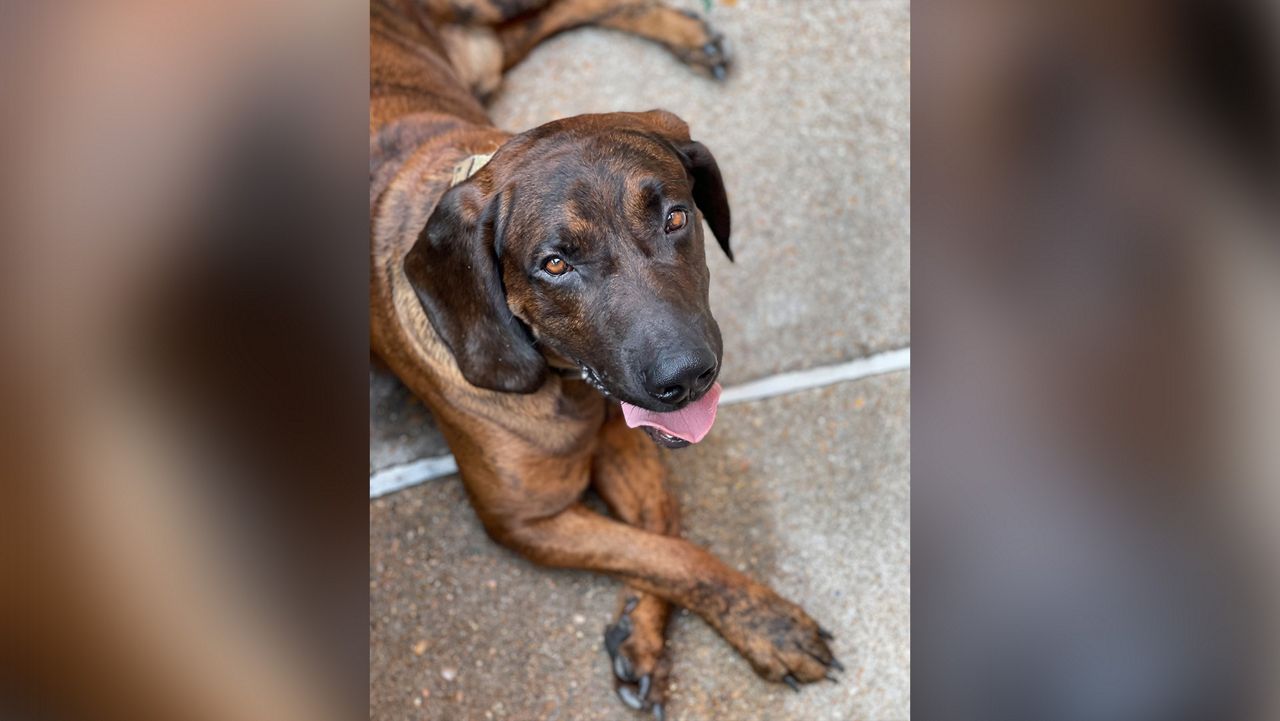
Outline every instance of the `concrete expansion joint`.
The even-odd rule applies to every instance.
[[[723,389],[719,406],[747,403],[903,370],[910,370],[910,346],[840,363],[768,376]],[[425,458],[379,470],[370,475],[369,498],[373,499],[457,472],[458,468],[453,456],[447,455]]]

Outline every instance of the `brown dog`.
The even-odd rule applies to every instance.
[[[587,23],[620,29],[658,41],[695,66],[722,77],[726,60],[719,40],[701,19],[648,0],[482,0],[421,3],[375,0],[371,5],[371,329],[373,350],[432,410],[448,441],[477,514],[491,538],[540,564],[610,573],[624,581],[618,621],[605,631],[619,695],[629,706],[662,716],[668,663],[662,651],[670,603],[688,608],[710,623],[764,678],[792,685],[820,680],[840,667],[827,645],[830,635],[796,605],[679,537],[679,520],[655,443],[676,447],[700,440],[714,418],[721,347],[719,328],[710,313],[700,210],[724,252],[729,253],[730,212],[718,166],[709,150],[690,138],[686,124],[666,111],[582,116],[556,121],[513,137],[492,127],[473,92],[497,87],[482,69],[510,67],[549,34]],[[594,488],[618,520],[591,511],[580,502],[588,487]],[[471,23],[465,31],[436,29],[451,20]],[[485,47],[502,55],[485,60]]]

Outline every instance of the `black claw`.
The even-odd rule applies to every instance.
[[[704,45],[703,51],[706,55],[711,56],[718,54],[719,50],[717,46],[714,42],[710,42]]]
[[[812,658],[825,666],[831,666],[831,661],[834,657],[830,658],[826,658],[820,655],[806,649],[804,652]]]
[[[665,713],[664,709],[663,704],[659,703],[655,703],[652,708],[652,712],[654,716],[657,721],[665,721]]]
[[[604,634],[604,640],[606,649],[611,657],[616,657],[620,646],[631,634],[633,628],[629,617],[623,616],[617,623],[606,627]]]
[[[798,682],[796,678],[791,674],[787,674],[782,679],[794,692],[799,693],[800,691],[800,687]]]
[[[634,682],[634,671],[629,660],[624,654],[619,654],[613,658],[613,669],[616,676],[621,680],[628,682]]]
[[[825,640],[834,640],[834,636],[828,631],[825,628],[819,627],[818,631],[818,635]]]
[[[630,686],[619,686],[617,693],[623,703],[634,710],[641,710],[643,707],[643,702],[636,695]]]
[[[651,674],[647,674],[640,678],[638,686],[638,696],[642,701],[647,698],[651,684]]]
[[[630,614],[638,604],[639,599],[636,597],[629,597],[624,605],[623,611],[622,612],[624,616]]]
[[[711,70],[712,74],[716,80],[724,80],[727,74],[726,66],[722,65],[715,65]]]
[[[825,674],[825,679],[833,683],[839,683],[839,679],[829,673]]]
[[[827,665],[841,672],[845,671],[845,668],[837,659],[833,657]]]

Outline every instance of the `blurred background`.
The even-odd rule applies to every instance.
[[[108,2],[86,4],[4,3],[0,10],[0,189],[0,395],[4,400],[0,423],[0,717],[18,719],[349,719],[362,717],[367,701],[367,501],[363,483],[367,361],[367,10],[363,5],[331,2]]]
[[[697,616],[679,615],[670,624],[673,689],[665,706],[674,719],[907,719],[910,713],[909,399],[910,395],[909,218],[910,5],[904,0],[849,3],[783,0],[685,1],[670,4],[703,14],[727,39],[734,61],[724,83],[696,73],[654,43],[590,27],[552,38],[510,73],[489,107],[496,125],[513,133],[578,113],[665,108],[680,116],[717,157],[733,211],[733,264],[713,247],[708,253],[712,307],[725,341],[721,382],[729,389],[791,373],[855,366],[849,380],[817,388],[795,387],[778,396],[721,406],[711,435],[697,446],[663,453],[682,509],[685,536],[801,604],[836,635],[835,651],[848,670],[840,684],[815,684],[799,693],[764,681]],[[370,549],[371,718],[624,720],[639,717],[615,699],[602,630],[616,613],[617,580],[535,567],[487,539],[455,475],[428,478],[446,447],[430,427],[429,412],[387,373],[374,368],[370,384]],[[859,367],[870,357],[888,361],[872,370]]]
[[[1277,487],[1280,404],[1280,250],[1277,224],[1280,74],[1276,4],[1240,1],[1026,3],[969,0],[919,3],[913,7],[913,571],[914,707],[923,718],[1089,720],[1277,719],[1276,693]]]

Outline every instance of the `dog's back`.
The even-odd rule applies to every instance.
[[[370,140],[371,212],[376,212],[377,201],[408,157],[430,140],[454,131],[489,129],[491,124],[482,106],[452,67],[439,32],[425,13],[414,13],[412,4],[395,0],[373,0],[370,4]]]
[[[424,112],[440,113],[483,125],[489,122],[482,106],[458,76],[450,62],[440,33],[425,13],[413,13],[411,4],[397,0],[372,0],[370,6],[370,113],[371,133],[403,115]]]
[[[416,12],[416,5],[398,0],[370,0],[370,203],[371,235],[371,326],[373,350],[391,363],[396,354],[415,353],[414,367],[447,366],[444,352],[416,303],[404,279],[403,261],[450,182],[454,166],[468,156],[494,150],[510,135],[493,128],[482,106],[451,65],[439,32],[425,12]],[[440,362],[424,363],[429,358]]]

